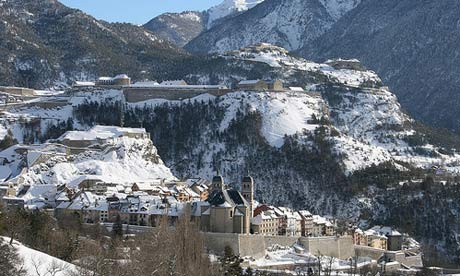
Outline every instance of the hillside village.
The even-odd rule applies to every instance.
[[[402,241],[409,239],[390,227],[375,227],[364,231],[349,224],[340,230],[336,219],[312,214],[305,210],[294,210],[289,208],[258,203],[255,199],[254,191],[255,181],[250,175],[242,177],[241,190],[227,186],[222,176],[217,175],[210,181],[200,178],[194,178],[181,181],[156,168],[151,175],[163,174],[171,177],[146,179],[142,181],[129,181],[129,177],[116,180],[111,175],[99,174],[77,174],[57,183],[39,183],[32,176],[37,174],[37,170],[43,170],[42,175],[59,166],[56,161],[67,159],[77,163],[80,155],[90,155],[94,152],[102,152],[106,155],[101,162],[110,162],[111,152],[120,141],[149,141],[149,134],[142,128],[138,129],[106,126],[95,126],[87,131],[68,131],[55,140],[36,146],[15,145],[1,153],[3,162],[2,171],[9,169],[10,177],[6,176],[0,186],[0,195],[5,208],[11,210],[18,208],[25,209],[31,212],[44,211],[52,214],[57,218],[74,218],[85,224],[102,224],[111,229],[117,224],[125,225],[136,231],[144,231],[151,227],[158,227],[165,218],[170,226],[174,226],[182,215],[190,215],[190,219],[198,223],[203,232],[212,234],[231,235],[237,234],[252,239],[259,237],[278,237],[275,243],[266,239],[266,246],[281,244],[292,246],[298,243],[296,251],[303,247],[307,250],[323,250],[322,246],[330,247],[323,253],[342,259],[354,256],[354,251],[364,256],[389,263],[388,269],[397,269],[402,267],[421,266],[421,261],[417,243],[408,244]],[[25,167],[15,176],[12,169],[19,156],[27,160]],[[223,244],[214,242],[210,237],[206,244],[209,250],[219,253],[223,248]],[[239,253],[252,252],[251,256],[262,256],[266,253],[250,248],[237,248]],[[162,160],[157,156],[143,156],[146,161],[162,167]],[[117,152],[117,159],[124,159],[131,147]],[[52,174],[59,174],[56,168]],[[276,265],[276,261],[269,266]]]

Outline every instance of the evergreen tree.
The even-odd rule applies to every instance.
[[[4,139],[0,141],[0,150],[3,150],[18,143],[18,142],[14,137],[12,132],[10,131],[12,130],[8,130],[7,134],[4,138]]]
[[[113,237],[117,238],[121,238],[123,235],[123,227],[120,215],[118,213],[117,216],[112,228],[112,233]]]
[[[226,246],[224,250],[224,256],[220,258],[221,265],[225,276],[239,276],[243,275],[243,271],[240,265],[243,261],[239,256],[235,255],[231,247],[227,246]]]

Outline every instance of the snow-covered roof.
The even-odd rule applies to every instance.
[[[183,86],[188,84],[183,80],[167,80],[162,82],[161,81],[160,85],[173,86]]]
[[[262,80],[257,79],[259,80],[243,80],[238,83],[241,85],[247,85],[256,84],[260,82]]]
[[[304,89],[301,87],[289,87],[289,90],[299,92],[304,92]]]
[[[98,80],[101,81],[111,81],[114,79],[111,77],[99,77]]]
[[[95,83],[94,82],[84,81],[75,81],[74,84],[74,86],[95,86]]]
[[[379,234],[379,235],[392,236],[401,236],[401,233],[397,231],[390,227],[384,226],[375,226],[370,229],[366,231],[365,230],[365,234],[367,231],[372,231]]]
[[[258,215],[252,218],[251,221],[252,224],[259,225],[263,223],[264,221],[269,220],[277,219],[278,217],[274,211],[272,210],[267,210],[269,211],[262,212]]]
[[[113,79],[129,79],[128,75],[124,74],[118,74],[120,75],[116,75]]]
[[[131,85],[130,87],[155,87],[161,85],[158,82],[154,81],[145,81],[141,82],[137,82]]]
[[[0,166],[0,182],[3,182],[7,180],[11,177],[12,173],[12,172],[9,166]]]
[[[35,201],[39,199],[54,199],[57,193],[57,189],[56,185],[50,184],[38,184],[34,185],[31,185],[28,189],[26,193],[22,196],[25,202],[31,201]]]

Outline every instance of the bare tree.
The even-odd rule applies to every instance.
[[[322,262],[324,258],[324,255],[318,250],[316,257],[317,257],[318,272],[318,276],[321,276],[322,268]]]
[[[332,270],[332,265],[334,261],[334,258],[332,257],[327,257],[327,262],[325,270],[325,276],[331,276]]]
[[[63,264],[65,263],[60,263],[55,260],[54,259],[51,263],[47,264],[41,259],[37,260],[32,259],[31,262],[33,267],[36,274],[35,276],[56,276],[59,274],[69,271],[69,265]]]

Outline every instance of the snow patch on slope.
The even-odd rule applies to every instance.
[[[226,95],[219,104],[226,107],[226,113],[220,127],[220,132],[228,128],[231,122],[236,116],[236,114],[242,105],[248,105],[251,112],[258,112],[262,117],[262,134],[270,145],[274,147],[281,147],[284,143],[284,136],[288,136],[306,131],[312,133],[319,125],[311,123],[313,115],[317,117],[321,117],[321,112],[322,100],[305,94],[302,95],[294,93],[281,93],[269,92],[263,93],[237,92]]]

